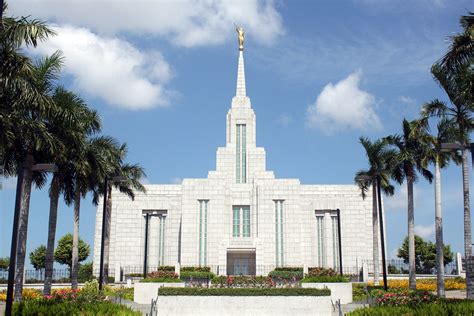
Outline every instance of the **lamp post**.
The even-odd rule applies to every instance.
[[[382,208],[381,197],[380,176],[371,177],[367,175],[361,175],[356,178],[357,181],[368,181],[372,180],[372,182],[376,182],[377,190],[378,209],[379,217],[379,221],[381,240],[381,244],[382,266],[383,279],[384,285],[384,289],[386,292],[388,288],[387,275],[386,257],[385,248],[385,244],[384,225]]]
[[[104,245],[105,241],[105,233],[107,228],[106,224],[107,220],[107,200],[109,180],[115,183],[118,182],[123,182],[128,179],[124,176],[116,176],[111,179],[105,178],[104,183],[104,190],[103,213],[102,220],[101,243],[100,261],[99,270],[99,290],[103,290],[104,278],[104,261],[105,249]]]
[[[19,168],[17,176],[17,183],[15,205],[12,233],[10,259],[8,275],[8,282],[5,315],[7,316],[11,316],[11,312],[13,297],[14,280],[16,267],[16,258],[18,243],[18,226],[20,215],[21,204],[24,173],[26,169],[30,171],[57,172],[58,168],[55,164],[48,164],[44,163],[38,164],[34,164],[33,156],[27,156],[21,168]]]

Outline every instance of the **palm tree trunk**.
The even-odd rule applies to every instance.
[[[45,277],[43,295],[50,295],[53,275],[54,257],[54,250],[55,238],[57,222],[57,216],[59,196],[59,178],[54,174],[51,185],[50,202],[50,209],[48,229],[48,237],[46,253],[45,264]]]
[[[74,218],[73,241],[72,253],[71,276],[71,289],[77,289],[78,285],[78,279],[77,281],[79,264],[78,258],[79,236],[79,228],[80,206],[81,199],[80,190],[76,189],[74,200]]]
[[[444,265],[444,253],[443,234],[442,217],[441,194],[441,176],[440,167],[438,159],[440,157],[436,157],[435,164],[435,217],[436,251],[436,257],[437,279],[437,294],[441,297],[445,297]]]
[[[466,282],[467,288],[466,293],[468,299],[474,299],[474,283],[470,261],[472,254],[472,244],[471,227],[470,208],[469,187],[469,183],[468,150],[464,149],[462,153],[462,168],[463,188],[464,210],[464,242],[466,266]]]
[[[107,284],[107,279],[109,275],[109,266],[110,240],[111,224],[112,202],[112,187],[109,185],[107,189],[108,191],[106,211],[106,226],[104,242],[104,279]]]
[[[409,288],[412,290],[416,290],[416,276],[415,253],[415,245],[414,222],[414,217],[413,182],[413,177],[409,176],[407,179],[408,206],[408,239],[409,271]]]
[[[18,234],[18,243],[16,267],[15,282],[15,288],[14,297],[15,301],[22,301],[22,293],[24,278],[25,258],[26,254],[27,232],[28,226],[29,208],[31,192],[32,180],[32,170],[28,167],[24,169],[24,177],[22,185],[22,190],[23,194],[21,198],[20,218]]]
[[[373,259],[374,281],[374,285],[379,285],[379,250],[378,231],[379,229],[377,207],[377,190],[376,188],[377,184],[375,181],[372,185],[373,193],[373,210],[372,215],[373,227],[372,225],[373,233]]]

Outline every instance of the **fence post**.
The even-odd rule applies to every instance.
[[[180,276],[180,264],[179,262],[175,264],[175,274],[177,274],[179,278]]]
[[[465,277],[465,272],[463,276],[462,261],[462,257],[461,253],[457,252],[456,255],[456,274],[457,276],[461,276]]]
[[[368,267],[366,262],[363,262],[362,267],[362,281],[365,283],[367,283],[369,278],[368,275]]]
[[[122,281],[121,276],[121,274],[120,263],[118,262],[115,263],[114,278],[114,283],[120,283]]]

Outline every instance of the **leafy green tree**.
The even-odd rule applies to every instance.
[[[381,189],[386,195],[390,196],[394,194],[394,187],[390,183],[391,172],[390,162],[396,154],[396,152],[387,148],[387,143],[385,140],[381,139],[371,142],[368,138],[360,137],[359,140],[365,150],[369,165],[369,170],[361,170],[356,173],[355,181],[361,190],[362,196],[365,199],[369,187],[372,186],[372,200],[373,204],[372,213],[372,228],[373,238],[372,242],[373,246],[374,284],[379,284],[379,240],[378,236],[379,224],[377,200],[377,181],[380,181]],[[369,179],[361,180],[361,176],[364,176]]]
[[[416,251],[415,254],[416,271],[417,273],[428,274],[435,272],[436,268],[436,244],[430,241],[425,241],[419,236],[415,234],[415,247]],[[405,263],[409,263],[408,237],[406,237],[402,245],[398,250],[397,256],[403,259]],[[454,257],[449,245],[446,245],[443,247],[444,263],[448,264],[452,262]]]
[[[400,185],[406,180],[407,187],[408,207],[408,229],[409,286],[411,290],[416,290],[415,242],[414,225],[414,200],[413,187],[418,178],[418,172],[431,183],[433,176],[427,168],[428,162],[426,159],[426,154],[428,150],[428,146],[426,142],[427,133],[426,126],[417,121],[410,122],[404,119],[402,129],[402,135],[394,135],[386,137],[387,142],[393,145],[397,150],[392,168],[392,176]]]
[[[8,270],[10,259],[9,257],[2,257],[4,258],[0,258],[0,270]]]
[[[45,268],[46,250],[46,246],[42,245],[39,245],[34,251],[30,253],[29,257],[31,263],[36,270],[44,269]]]
[[[71,269],[72,263],[73,236],[70,233],[65,235],[58,240],[58,244],[54,253],[55,261],[61,264],[68,265]],[[78,256],[78,261],[80,262],[86,260],[90,253],[90,247],[81,239],[79,239]]]

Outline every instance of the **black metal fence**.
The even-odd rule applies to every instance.
[[[30,283],[43,282],[45,278],[45,270],[43,269],[38,270],[30,269],[25,269],[25,283]],[[62,281],[67,283],[70,279],[70,270],[67,268],[63,268],[59,269],[53,269],[53,281],[60,282]],[[8,279],[8,270],[0,270],[0,283],[6,283]]]
[[[409,268],[408,264],[402,259],[391,259],[386,261],[387,265],[387,270],[388,274],[408,274]],[[457,265],[456,260],[444,266],[446,276],[447,275],[458,275],[460,271],[457,271]],[[436,275],[436,268],[428,266],[426,267],[418,266],[416,273],[419,274],[431,274]],[[363,263],[367,264],[368,273],[373,273],[373,260],[364,260]],[[380,268],[380,273],[382,273],[382,264],[381,260],[379,264]]]

